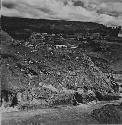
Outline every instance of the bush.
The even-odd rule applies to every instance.
[[[114,105],[106,104],[108,105],[103,106],[102,108],[93,110],[92,115],[91,113],[92,117],[93,117],[97,120],[102,124],[115,124],[119,123],[120,119],[120,116],[117,109]]]
[[[71,104],[72,103],[73,95],[71,94],[66,94],[65,93],[61,94],[54,95],[54,97],[49,100],[49,104],[53,106],[54,105],[60,105]]]

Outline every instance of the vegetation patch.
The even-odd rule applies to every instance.
[[[120,116],[118,111],[119,111],[114,105],[108,104],[102,107],[103,108],[93,110],[92,114],[91,114],[93,118],[94,118],[100,122],[102,124],[116,124],[120,122]]]

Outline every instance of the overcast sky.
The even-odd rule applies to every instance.
[[[105,24],[120,25],[122,26],[122,0],[3,0],[2,3],[2,9],[1,13],[6,16],[16,17],[33,18],[43,19],[47,19],[56,20],[54,19],[60,20],[64,20],[83,21],[89,21],[101,23]]]

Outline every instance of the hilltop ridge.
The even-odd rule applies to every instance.
[[[73,33],[79,32],[94,31],[101,30],[107,28],[104,25],[95,23],[93,22],[86,22],[72,21],[56,20],[37,19],[29,19],[25,18],[11,17],[1,16],[2,25],[2,29],[7,32],[13,37],[16,39],[28,38],[32,32],[36,32],[43,33],[41,32],[52,33]]]

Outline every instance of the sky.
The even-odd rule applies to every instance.
[[[120,25],[122,26],[122,0],[2,0],[2,5],[1,14],[6,16],[17,17],[28,18],[41,19],[60,20],[76,21],[95,22],[107,25],[117,26]]]

